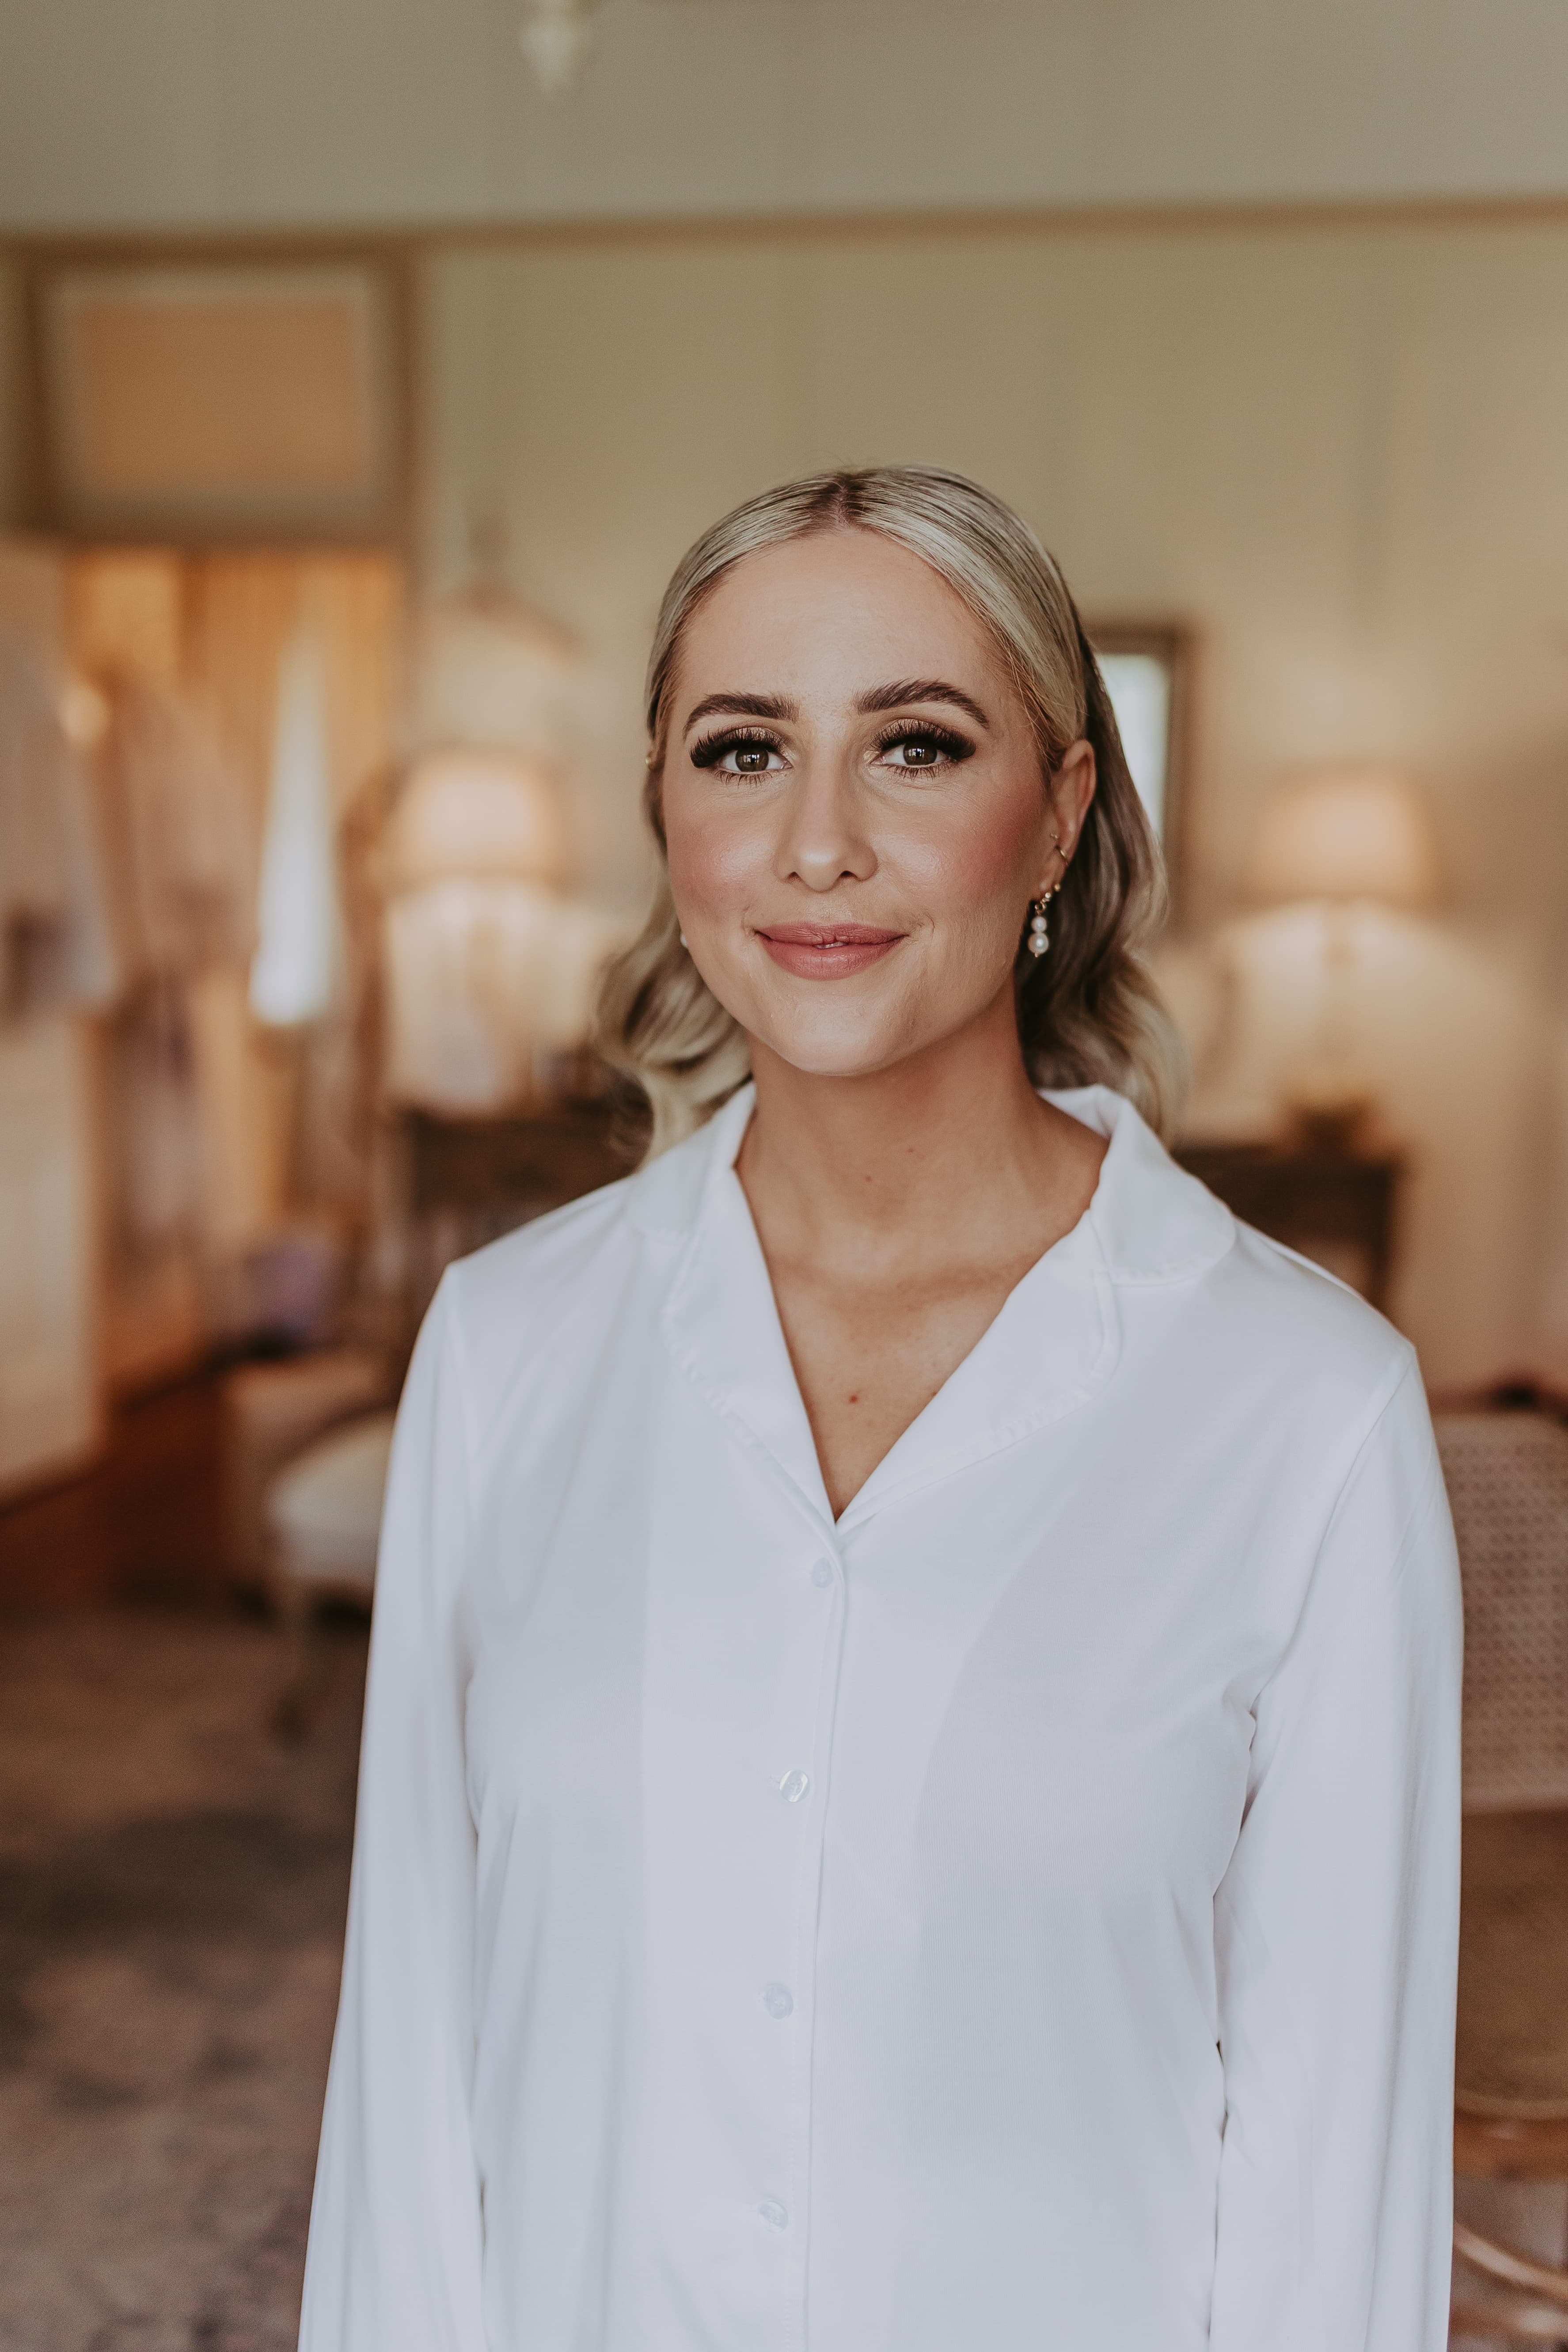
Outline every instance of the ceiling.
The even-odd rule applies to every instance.
[[[0,229],[260,228],[1018,206],[1230,204],[1568,193],[1568,13],[1558,0],[600,0],[588,61],[574,89],[552,101],[538,91],[518,44],[526,0],[0,0]]]

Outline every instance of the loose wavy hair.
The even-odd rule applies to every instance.
[[[912,551],[942,577],[987,630],[1032,719],[1044,779],[1054,773],[1070,743],[1087,738],[1095,753],[1098,786],[1061,893],[1053,903],[1050,952],[1034,958],[1021,937],[1014,974],[1021,1050],[1033,1083],[1060,1088],[1101,1082],[1127,1095],[1158,1132],[1167,1130],[1178,1107],[1184,1066],[1177,1040],[1142,957],[1164,913],[1166,895],[1162,856],[1128,769],[1109,695],[1071,595],[1056,562],[1014,510],[970,480],[940,469],[901,467],[836,471],[802,478],[751,499],[706,530],[677,565],[659,610],[647,675],[647,765],[644,808],[664,864],[662,785],[672,682],[687,626],[723,573],[751,552],[808,536],[847,529],[873,531]],[[662,870],[654,905],[639,938],[608,967],[598,998],[599,1050],[646,1093],[653,1114],[649,1157],[697,1129],[749,1076],[749,1045],[739,1024],[710,992],[682,945],[667,870]]]

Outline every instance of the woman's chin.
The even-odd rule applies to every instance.
[[[802,1075],[828,1079],[846,1079],[876,1076],[919,1050],[919,1043],[893,1025],[805,1023],[769,1024],[752,1032],[754,1059],[759,1046],[771,1058]]]

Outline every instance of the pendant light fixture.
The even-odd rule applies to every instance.
[[[590,19],[592,0],[531,0],[519,35],[521,46],[542,93],[552,99],[563,95],[577,79],[593,38]]]

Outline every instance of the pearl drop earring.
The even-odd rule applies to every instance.
[[[1058,883],[1047,889],[1033,904],[1027,940],[1029,952],[1037,959],[1044,956],[1049,949],[1048,911],[1051,899],[1058,893],[1062,885],[1059,878]],[[1058,840],[1052,843],[1062,864],[1064,879],[1069,861]]]

